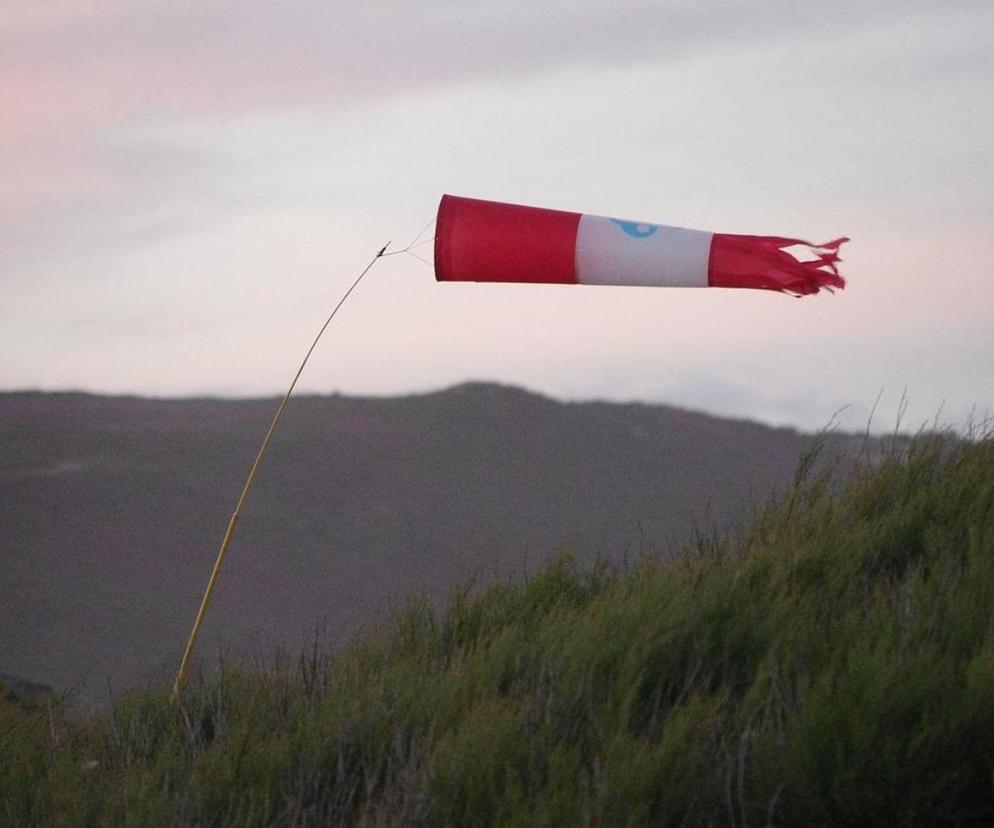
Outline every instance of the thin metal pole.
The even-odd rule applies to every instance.
[[[281,419],[288,401],[313,351],[332,320],[358,284],[379,258],[384,257],[389,241],[368,263],[336,305],[322,326],[307,352],[277,409],[251,468],[227,527],[202,599],[175,678],[172,694],[173,702],[178,699],[185,681],[189,665],[212,593],[216,585],[222,564],[246,500],[271,439]]]

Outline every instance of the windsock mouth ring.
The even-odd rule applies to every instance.
[[[447,281],[452,279],[451,270],[450,240],[449,223],[454,204],[454,198],[447,194],[443,194],[437,210],[434,249],[434,265],[436,281]]]

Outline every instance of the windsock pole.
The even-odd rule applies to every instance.
[[[204,618],[226,554],[248,495],[275,430],[278,426],[290,397],[310,357],[322,336],[336,314],[377,260],[385,256],[389,241],[366,265],[336,305],[318,332],[299,367],[286,393],[279,404],[250,470],[234,510],[231,516],[206,587],[175,678],[172,693],[172,701],[177,701],[181,693]]]

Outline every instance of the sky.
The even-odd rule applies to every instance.
[[[401,246],[432,220],[442,192],[726,232],[853,239],[843,250],[846,291],[801,299],[757,291],[435,283],[431,266],[406,255],[379,260],[332,325],[300,382],[301,392],[381,395],[428,391],[470,379],[512,383],[563,399],[640,400],[814,430],[836,421],[847,428],[883,430],[938,420],[956,426],[994,411],[994,44],[994,3],[983,2],[688,2],[567,2],[435,0],[355,3],[174,0],[6,0],[0,24],[0,388],[92,391],[162,396],[281,394],[325,315],[371,257],[388,239]]]

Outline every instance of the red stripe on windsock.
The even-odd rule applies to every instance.
[[[750,288],[778,291],[799,296],[813,294],[822,289],[845,288],[845,280],[839,275],[836,265],[841,260],[838,254],[839,246],[850,239],[844,237],[822,244],[814,244],[804,240],[782,237],[721,234],[715,233],[711,243],[708,273],[708,287]],[[800,260],[786,249],[799,246],[807,248],[808,254],[814,258]]]
[[[575,254],[577,230],[581,215],[577,213],[515,205],[448,195],[443,195],[436,220],[435,263],[436,280],[445,281],[575,283]]]

